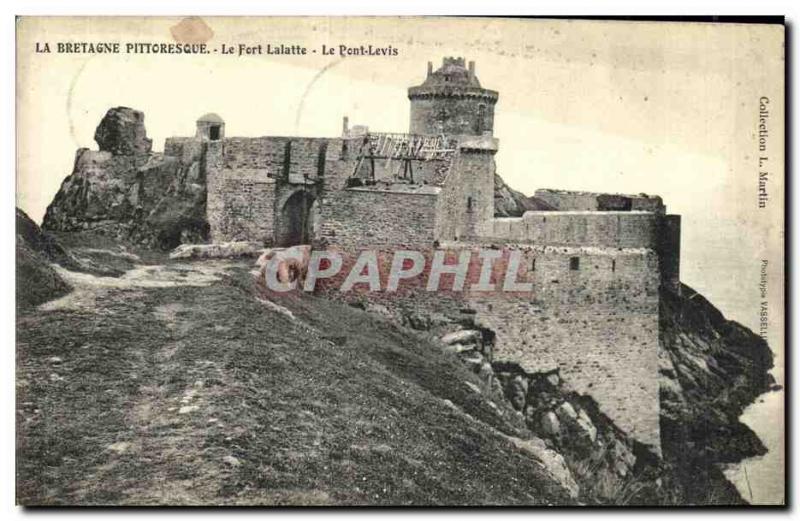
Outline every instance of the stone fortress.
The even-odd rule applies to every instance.
[[[499,141],[493,137],[494,109],[500,95],[481,86],[472,63],[461,58],[446,58],[436,71],[429,61],[424,82],[407,90],[411,108],[409,133],[382,133],[344,122],[340,138],[263,137],[227,137],[224,120],[212,113],[198,119],[196,136],[167,138],[164,154],[186,163],[198,161],[207,181],[206,210],[211,242],[245,240],[280,246],[310,244],[354,249],[377,248],[452,248],[490,245],[523,250],[525,275],[535,288],[528,296],[477,299],[472,303],[482,321],[496,333],[493,360],[518,362],[527,372],[557,371],[578,392],[592,395],[604,413],[635,439],[659,454],[659,323],[660,289],[679,292],[680,216],[668,215],[660,197],[538,190],[533,198],[537,209],[512,218],[496,218],[494,207],[495,158]]]

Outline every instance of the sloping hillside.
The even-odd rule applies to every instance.
[[[88,504],[567,504],[575,501],[514,436],[526,436],[522,421],[504,403],[493,403],[479,390],[482,383],[453,356],[408,331],[358,309],[308,296],[276,305],[259,302],[252,293],[247,264],[204,263],[196,264],[140,265],[118,278],[58,271],[76,287],[73,293],[17,317],[17,501],[27,505]]]
[[[54,240],[43,233],[39,227],[23,211],[16,209],[16,302],[17,308],[28,308],[58,297],[68,293],[72,288],[58,274],[49,263],[57,261],[64,253]]]

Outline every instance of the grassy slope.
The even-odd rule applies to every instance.
[[[515,434],[522,424],[503,404],[497,410],[463,382],[480,383],[455,360],[409,332],[357,309],[308,296],[282,302],[295,313],[295,321],[253,299],[246,265],[237,267],[223,281],[208,287],[111,288],[97,296],[97,310],[26,311],[17,318],[17,493],[20,504],[470,504],[569,503],[533,460],[527,458],[494,430]]]

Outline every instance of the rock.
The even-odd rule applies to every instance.
[[[260,269],[267,265],[269,261],[276,257],[281,259],[296,258],[309,259],[311,252],[311,246],[307,245],[295,245],[297,246],[285,247],[278,247],[266,249],[262,251],[255,264]]]
[[[474,346],[466,346],[458,343],[444,346],[443,351],[457,354],[464,353],[474,351]]]
[[[628,467],[632,469],[636,462],[636,457],[631,448],[628,447],[618,439],[615,439],[613,444],[610,449],[615,461],[623,462]]]
[[[464,381],[464,384],[474,392],[478,394],[482,394],[481,390],[478,386],[473,383],[468,381]]]
[[[229,465],[233,467],[238,467],[241,465],[241,461],[237,458],[233,456],[229,455],[228,455],[223,458],[224,462]]]
[[[264,298],[257,298],[257,300],[267,307],[273,311],[285,316],[291,320],[295,320],[296,318],[292,311],[287,308],[276,303],[268,299]],[[331,341],[331,345],[336,345],[335,342]]]
[[[267,269],[274,269],[273,259],[278,259],[276,278],[280,283],[287,283],[298,280],[297,288],[302,288],[304,282],[307,275],[311,253],[311,246],[307,245],[299,245],[286,248],[272,248],[264,251],[259,257],[255,264],[259,267],[259,282],[268,288],[266,281]],[[361,303],[361,308],[366,310],[368,305]]]
[[[200,165],[205,145],[199,140],[182,140],[171,144],[169,154],[151,152],[150,140],[146,138],[142,113],[131,109],[119,108],[110,110],[97,129],[96,138],[100,146],[100,152],[82,148],[77,151],[71,174],[65,179],[47,210],[42,227],[47,230],[66,231],[91,231],[108,236],[115,240],[125,240],[146,246],[170,250],[184,242],[202,242],[208,239],[209,227],[206,217],[206,186],[205,174]]]
[[[144,123],[144,113],[127,107],[117,107],[109,109],[97,128],[94,137],[101,151],[110,152],[114,155],[137,155],[150,153],[152,148],[152,140],[147,138]]]
[[[494,199],[495,217],[521,217],[525,211],[535,209],[530,203],[527,196],[507,186],[504,181],[499,175],[495,174],[494,179]]]
[[[120,441],[122,442],[117,442],[112,444],[107,447],[108,450],[116,453],[121,454],[127,451],[131,446],[130,442]]]
[[[559,419],[553,411],[549,411],[542,415],[540,422],[540,427],[543,432],[551,437],[558,437],[560,434],[561,427]]]
[[[232,242],[209,244],[181,244],[170,253],[170,259],[201,259],[224,258],[235,258],[249,256],[254,256],[260,253],[263,249],[260,243],[253,242]]]
[[[504,396],[502,385],[499,379],[494,376],[491,381],[491,394],[499,398],[503,398]]]
[[[193,412],[199,409],[199,406],[195,405],[187,405],[179,408],[178,413],[179,414],[188,414]]]
[[[579,494],[580,489],[564,459],[560,454],[553,450],[548,448],[543,440],[535,437],[526,440],[511,436],[506,437],[519,449],[540,463],[555,482],[558,483],[571,498],[577,498]]]
[[[592,443],[596,442],[597,436],[597,430],[586,412],[580,408],[578,413],[570,403],[565,401],[556,410],[556,415],[560,421],[564,424],[573,432],[582,438]]]
[[[570,422],[577,422],[578,415],[571,404],[565,400],[556,410],[556,414],[561,421]]]
[[[485,385],[491,389],[493,381],[495,379],[494,372],[492,366],[488,361],[484,361],[478,370],[478,376]]]
[[[467,367],[469,369],[475,373],[478,373],[481,367],[484,362],[483,356],[479,353],[475,351],[470,351],[465,354],[463,352],[459,357],[461,360]]]
[[[367,302],[365,310],[370,313],[392,319],[394,318],[394,314],[384,305]]]
[[[517,375],[512,379],[510,381],[508,387],[508,397],[515,410],[520,411],[524,410],[528,388],[528,384],[527,380],[523,379],[521,375]]]
[[[473,344],[480,345],[482,337],[481,332],[476,330],[461,330],[444,335],[441,340],[445,345],[449,345],[457,343],[464,344]]]
[[[581,409],[578,415],[577,424],[582,434],[585,436],[593,443],[597,440],[597,430],[593,423],[589,417],[583,409]]]
[[[409,312],[403,314],[403,324],[415,330],[422,331],[426,331],[431,329],[432,323],[430,317],[422,313]]]
[[[546,380],[551,386],[555,387],[559,387],[561,383],[561,381],[560,377],[558,373],[552,372],[554,373],[551,373],[546,376]]]

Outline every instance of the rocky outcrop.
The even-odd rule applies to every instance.
[[[152,147],[152,140],[147,138],[144,123],[144,113],[127,107],[118,107],[109,109],[96,130],[94,138],[98,145],[100,150],[109,152],[113,155],[138,155],[151,153]]]
[[[534,196],[529,197],[520,192],[513,189],[508,186],[499,175],[495,174],[494,187],[494,197],[495,217],[519,217],[523,215],[525,211],[539,211],[554,210],[556,209],[543,200]]]
[[[16,303],[18,308],[24,308],[38,305],[69,293],[72,289],[70,285],[60,277],[51,264],[66,257],[66,253],[60,245],[51,237],[43,233],[40,229],[23,211],[16,209]]]
[[[709,301],[689,287],[682,284],[680,295],[662,290],[660,372],[661,394],[661,432],[665,463],[671,470],[675,487],[683,496],[679,499],[685,503],[710,503],[713,496],[717,502],[741,503],[740,496],[720,472],[719,465],[766,453],[766,449],[756,435],[739,420],[743,410],[761,394],[769,390],[774,381],[768,372],[773,366],[773,355],[763,339],[740,324],[726,319]]]
[[[78,231],[89,230],[150,247],[169,249],[186,242],[203,242],[207,239],[208,227],[205,215],[206,188],[203,164],[204,145],[199,141],[189,141],[183,144],[183,153],[169,156],[151,152],[151,142],[146,136],[141,112],[126,108],[110,109],[98,127],[95,137],[101,150],[93,151],[83,148],[77,151],[72,174],[65,179],[45,215],[43,229],[62,231]]]
[[[687,286],[682,286],[681,295],[662,289],[660,360],[662,458],[658,457],[623,432],[601,412],[591,396],[575,393],[557,372],[529,374],[515,364],[494,362],[492,352],[494,334],[468,318],[454,319],[443,316],[422,320],[412,311],[400,310],[400,322],[414,329],[428,331],[439,339],[441,349],[457,357],[476,374],[493,400],[505,400],[521,417],[533,436],[561,457],[578,487],[581,501],[608,504],[738,504],[744,501],[721,472],[720,464],[764,453],[765,449],[753,432],[738,420],[744,408],[775,384],[767,371],[772,367],[772,354],[762,339],[738,323],[728,320],[707,300]]]
[[[529,374],[515,364],[492,362],[493,333],[466,322],[469,328],[452,330],[440,336],[443,351],[451,353],[475,373],[492,399],[506,400],[523,420],[532,435],[527,438],[521,438],[514,442],[519,447],[534,451],[537,459],[549,462],[549,468],[570,493],[589,503],[620,503],[629,491],[629,485],[634,478],[637,459],[635,452],[643,450],[601,413],[590,397],[578,395],[565,386],[557,372]]]

